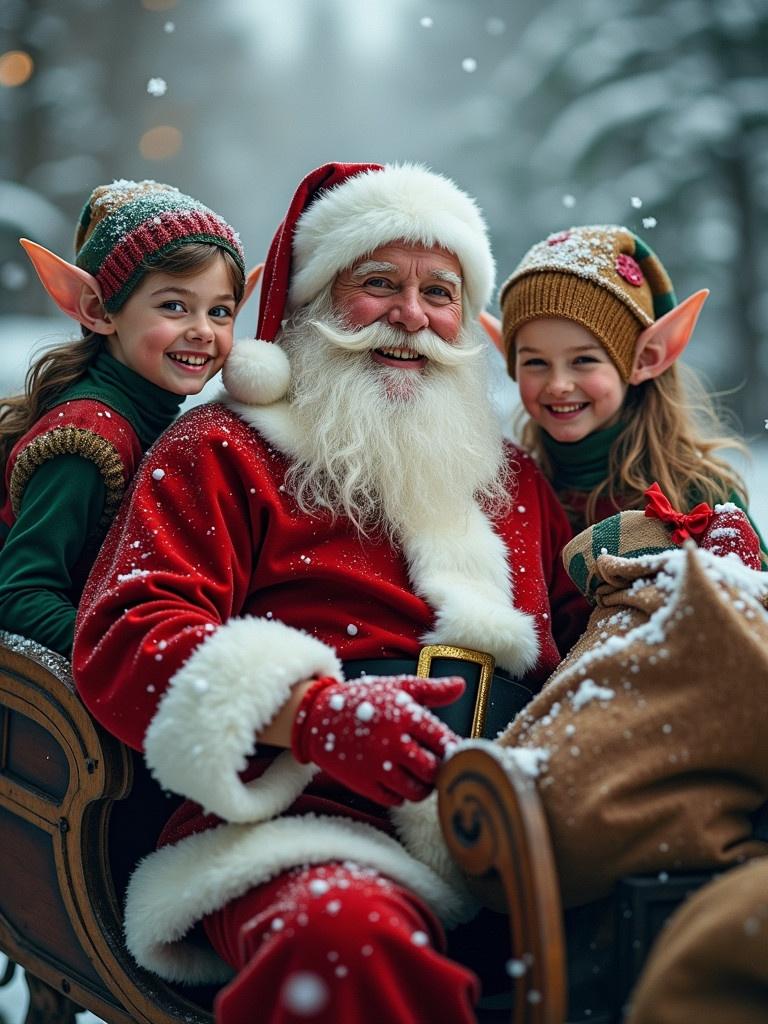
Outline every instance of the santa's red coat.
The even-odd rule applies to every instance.
[[[437,872],[410,855],[401,843],[364,822],[335,817],[279,817],[308,788],[313,770],[283,752],[254,786],[242,782],[255,737],[282,705],[296,682],[316,674],[340,676],[340,660],[416,656],[424,639],[490,650],[502,666],[515,659],[513,637],[520,611],[533,616],[540,653],[525,679],[536,687],[547,677],[586,621],[586,606],[561,567],[560,552],[571,531],[550,486],[527,456],[509,445],[514,496],[508,513],[491,525],[479,511],[465,543],[448,536],[437,574],[419,568],[413,550],[429,564],[433,538],[421,538],[405,553],[382,537],[362,538],[347,520],[303,513],[284,485],[291,447],[284,417],[218,404],[196,408],[176,422],[152,448],[135,478],[132,500],[121,508],[81,601],[72,665],[79,691],[92,713],[112,733],[144,753],[161,784],[185,795],[228,824],[191,836],[148,857],[132,881],[127,910],[128,942],[141,962],[168,977],[213,978],[217,969],[199,953],[181,947],[175,940],[200,917],[289,865],[339,858],[367,863],[415,890],[447,919],[461,915],[461,899]],[[488,566],[494,577],[448,595],[438,612],[423,599],[452,558]],[[507,573],[506,555],[515,607],[503,608],[495,583]]]

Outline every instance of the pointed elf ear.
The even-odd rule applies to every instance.
[[[19,240],[33,265],[43,286],[62,312],[95,333],[106,335],[114,333],[116,328],[104,309],[100,286],[94,277],[84,270],[70,263],[38,244],[23,238]]]
[[[247,302],[253,292],[261,277],[265,266],[264,262],[256,265],[248,272],[245,282],[243,295],[237,307],[238,311]]]
[[[684,350],[691,337],[701,309],[710,292],[706,288],[693,294],[644,330],[639,336],[637,341],[633,369],[629,378],[629,383],[634,385],[659,376],[674,363]]]
[[[491,341],[501,354],[506,357],[506,353],[503,345],[501,324],[498,318],[486,311],[481,311],[478,316],[478,320],[488,335]]]

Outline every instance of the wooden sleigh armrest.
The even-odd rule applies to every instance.
[[[512,957],[509,967],[513,992],[512,1024],[562,1024],[566,1016],[566,971],[565,946],[559,890],[547,827],[533,781],[496,745],[480,740],[462,746],[442,767],[438,781],[438,801],[441,826],[448,848],[480,902],[496,910],[505,910],[509,915]]]
[[[136,965],[123,944],[121,902],[123,879],[115,879],[114,862],[135,857],[137,830],[152,818],[151,798],[162,807],[163,796],[158,789],[148,801],[146,781],[139,778],[141,759],[95,724],[75,692],[67,662],[45,648],[7,633],[0,636],[0,949],[26,970],[33,1001],[28,1021],[68,1021],[77,1007],[85,1007],[112,1024],[211,1024],[212,1015]],[[35,1009],[36,978],[51,988],[39,1000],[51,1009]],[[148,835],[143,852],[151,848],[155,835]]]

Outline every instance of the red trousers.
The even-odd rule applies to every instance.
[[[216,1024],[430,1024],[468,1024],[477,1020],[472,1009],[480,994],[475,974],[444,956],[445,938],[440,924],[428,908],[410,892],[372,870],[334,863],[289,871],[254,889],[203,920],[206,933],[219,955],[237,971],[235,978],[218,994],[215,1005]]]

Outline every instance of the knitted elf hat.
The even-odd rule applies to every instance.
[[[552,235],[532,247],[502,286],[500,294],[504,344],[510,372],[514,378],[514,335],[521,325],[534,318],[562,318],[577,322],[590,331],[603,344],[626,383],[631,373],[637,340],[642,330],[675,306],[677,302],[670,279],[659,259],[643,241],[624,227],[615,225],[573,227]]]
[[[455,254],[461,264],[463,279],[463,312],[465,320],[475,318],[488,302],[493,289],[495,270],[486,225],[476,203],[452,181],[418,164],[389,165],[333,162],[315,169],[303,179],[271,244],[264,269],[256,339],[237,343],[225,365],[222,381],[235,400],[252,405],[271,404],[287,394],[290,372],[287,358],[279,345],[273,344],[287,315],[312,301],[343,270],[383,245],[398,241],[430,247],[436,244]]]
[[[243,247],[238,236],[224,220],[202,204],[173,187],[150,180],[137,181],[117,180],[110,184],[97,187],[91,194],[82,211],[75,236],[76,265],[92,274],[101,286],[105,310],[115,312],[121,308],[154,262],[187,243],[202,242],[213,244],[227,251],[245,274]]]

